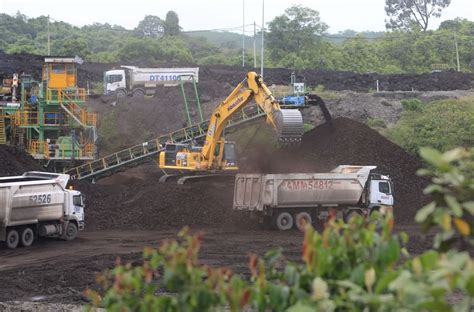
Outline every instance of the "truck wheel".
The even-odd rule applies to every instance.
[[[144,98],[145,94],[145,91],[141,89],[137,89],[133,90],[133,97],[141,99]]]
[[[282,231],[286,230],[290,230],[293,226],[293,218],[291,214],[287,212],[281,212],[279,213],[278,213],[275,219],[275,225],[278,230],[282,230]]]
[[[127,94],[125,90],[117,90],[116,93],[116,98],[123,98],[127,97]]]
[[[19,235],[17,230],[13,229],[10,229],[7,234],[6,239],[6,241],[7,247],[13,249],[17,247],[19,243],[20,239]]]
[[[306,224],[312,224],[312,220],[311,215],[307,212],[300,212],[296,215],[295,222],[296,228],[301,231],[304,231],[306,226]]]
[[[34,234],[33,230],[29,227],[27,227],[23,229],[21,233],[21,245],[25,247],[28,247],[32,245],[34,241]]]
[[[76,237],[78,232],[78,228],[76,224],[73,222],[69,222],[66,231],[65,236],[65,240],[70,241],[74,240]]]
[[[357,210],[350,210],[344,214],[344,220],[347,224],[348,223],[353,219],[358,216],[361,216],[361,213]]]

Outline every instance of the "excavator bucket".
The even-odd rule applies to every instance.
[[[326,105],[323,99],[317,95],[313,94],[307,94],[306,97],[306,101],[308,106],[319,106],[327,123],[332,124],[332,117],[329,110]]]
[[[296,109],[282,109],[274,113],[275,124],[278,132],[279,141],[281,145],[286,146],[290,146],[297,145],[301,142],[304,130],[303,129],[303,122],[302,115],[300,111]]]

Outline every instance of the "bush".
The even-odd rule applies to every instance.
[[[435,236],[434,241],[434,247],[445,251],[449,249],[453,243],[460,241],[474,248],[474,227],[473,223],[474,217],[474,148],[468,149],[459,148],[446,152],[443,154],[433,149],[427,148],[421,149],[421,156],[433,167],[430,169],[422,169],[417,172],[421,175],[432,177],[435,183],[427,187],[424,191],[424,193],[431,196],[434,200],[419,211],[416,216],[416,221],[423,224],[426,231],[435,226],[440,229]]]
[[[384,132],[387,137],[413,154],[416,154],[421,147],[425,146],[434,148],[443,152],[459,146],[469,147],[474,145],[474,98],[470,97],[457,100],[447,100],[434,102],[426,105],[422,111],[408,111],[403,113],[401,118],[395,125]]]
[[[423,105],[421,101],[417,99],[407,99],[401,101],[402,106],[405,111],[420,112],[423,110]]]

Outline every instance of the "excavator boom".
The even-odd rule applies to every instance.
[[[226,99],[217,106],[210,118],[203,147],[197,147],[172,144],[161,153],[159,162],[162,169],[201,171],[226,170],[237,170],[238,168],[235,163],[235,157],[232,143],[226,142],[223,137],[223,132],[228,122],[240,111],[253,100],[266,115],[266,122],[276,130],[280,144],[285,145],[294,145],[300,143],[303,133],[303,123],[301,113],[294,109],[281,109],[279,104],[263,81],[262,77],[254,72],[249,72],[246,77],[229,95]]]

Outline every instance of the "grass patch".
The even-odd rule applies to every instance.
[[[379,118],[368,118],[367,123],[368,126],[375,129],[382,129],[387,127],[385,122],[383,119]]]
[[[420,147],[431,147],[445,152],[458,146],[470,147],[474,146],[474,97],[464,97],[466,98],[436,101],[419,107],[415,105],[415,110],[411,110],[413,107],[403,113],[399,121],[392,127],[386,129],[383,133],[391,140],[404,148],[413,154],[417,154]]]

